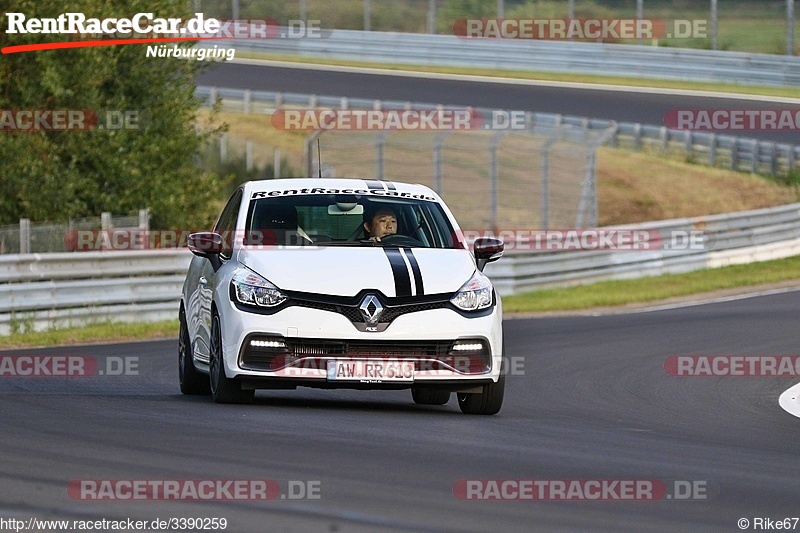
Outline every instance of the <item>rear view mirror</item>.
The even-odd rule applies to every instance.
[[[201,232],[191,234],[188,239],[188,247],[193,254],[200,257],[206,258],[210,260],[215,271],[218,269],[221,264],[220,254],[223,250],[224,241],[222,236],[216,233],[210,232]]]
[[[328,215],[362,215],[364,211],[364,206],[360,204],[350,203],[339,203],[335,204],[328,205]]]
[[[491,238],[480,238],[475,241],[473,249],[479,271],[483,271],[486,264],[498,260],[504,254],[504,244],[502,240]]]

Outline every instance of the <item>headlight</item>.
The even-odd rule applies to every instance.
[[[488,278],[479,271],[476,271],[469,281],[464,284],[450,301],[453,304],[460,309],[467,311],[473,311],[487,308],[492,305],[492,286]]]
[[[264,307],[275,307],[286,301],[288,297],[284,294],[274,285],[262,277],[252,272],[245,270],[240,270],[234,276],[231,283],[236,297],[239,302],[243,304]]]

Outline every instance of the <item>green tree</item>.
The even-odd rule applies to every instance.
[[[214,128],[204,127],[202,135],[195,129],[199,104],[194,95],[194,78],[203,63],[195,60],[146,57],[146,45],[121,45],[7,54],[0,56],[0,110],[51,109],[90,110],[104,116],[106,111],[139,111],[139,130],[0,132],[0,223],[14,223],[23,216],[39,221],[96,215],[103,211],[124,214],[150,207],[154,227],[205,227],[213,219],[212,202],[220,192],[217,176],[200,170],[197,164],[199,151]],[[153,13],[155,17],[191,17],[189,2],[168,0],[94,0],[65,2],[61,0],[5,0],[0,17],[0,46],[71,40],[76,36],[37,34],[7,34],[7,13],[23,13],[28,17],[55,17],[66,12],[83,12],[88,18],[131,17],[140,12]]]

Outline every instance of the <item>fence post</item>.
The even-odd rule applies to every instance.
[[[149,209],[141,209],[138,213],[138,219],[139,217],[138,225],[138,229],[144,231],[149,231]]]
[[[20,254],[26,254],[31,253],[30,238],[30,219],[24,218],[20,220]]]
[[[637,122],[634,126],[634,145],[636,151],[641,151],[643,146],[642,131],[642,124]]]
[[[541,205],[541,228],[546,230],[549,229],[550,205],[550,184],[549,161],[549,146],[546,142],[542,149],[541,158],[542,156],[541,179],[542,194]]]
[[[693,154],[693,132],[690,130],[686,130],[685,135],[685,147],[686,157],[690,159]]]
[[[542,146],[541,151],[542,162],[541,169],[541,186],[542,190],[540,223],[542,228],[546,230],[549,229],[550,221],[550,169],[549,152],[553,144],[559,140],[560,134],[554,137],[547,139]]]
[[[317,130],[305,139],[305,148],[304,165],[305,175],[309,178],[318,176],[319,175],[313,172],[315,159],[314,154],[314,147],[315,141],[318,141],[320,135],[323,133],[322,130]],[[319,171],[321,173],[321,166]]]
[[[587,162],[576,224],[576,228],[592,227],[596,227],[597,223],[597,200],[596,177],[596,162],[595,151],[588,153]],[[586,213],[588,209],[588,217]]]
[[[436,135],[434,143],[433,161],[434,165],[434,174],[433,178],[434,191],[441,196],[443,189],[443,144],[449,132],[442,132]]]
[[[613,148],[616,148],[618,144],[619,125],[615,123],[613,132],[609,140],[609,146]]]
[[[787,167],[788,173],[793,172],[795,165],[795,145],[788,145],[787,162]]]
[[[718,0],[711,0],[711,42],[712,50],[718,50]]]
[[[787,39],[786,54],[792,56],[794,55],[794,16],[795,18],[794,9],[794,4],[795,0],[787,0]]]
[[[253,168],[253,144],[252,140],[246,140],[246,170],[250,172]]]
[[[217,88],[215,87],[211,87],[209,91],[209,98],[210,106],[214,106],[216,104],[218,97]]]
[[[375,169],[376,179],[383,180],[384,174],[384,147],[386,138],[384,132],[376,136],[375,147]]]
[[[274,178],[279,178],[281,171],[281,153],[279,148],[275,146],[274,151],[274,161],[273,165],[274,171]]]
[[[771,175],[776,176],[778,172],[778,151],[776,142],[771,142],[770,161]]]
[[[429,3],[427,19],[427,34],[436,34],[436,0],[429,0]]]
[[[710,141],[709,146],[709,166],[716,166],[717,154],[717,136],[715,133],[711,133]]]
[[[364,16],[364,31],[371,31],[371,19],[370,0],[364,0],[364,4],[363,9],[364,13],[363,18]]]
[[[220,137],[220,161],[224,163],[227,159],[227,155],[228,139],[227,133],[222,133]]]
[[[751,173],[757,173],[758,171],[760,160],[760,143],[755,138],[752,142],[752,152],[753,156],[752,161]]]
[[[498,145],[502,140],[511,130],[502,131],[502,130],[493,135],[489,145],[489,169],[490,191],[490,217],[491,229],[495,232],[499,230],[498,225],[498,210],[499,188],[499,164],[497,154]]]
[[[661,127],[660,130],[661,154],[666,155],[668,151],[669,142],[669,133],[667,127]]]
[[[112,225],[111,214],[110,212],[101,212],[101,229],[105,231],[112,229]]]
[[[138,228],[139,232],[142,236],[141,246],[135,246],[139,249],[145,249],[149,248],[150,237],[149,232],[149,209],[141,209],[138,213]]]
[[[243,114],[251,114],[251,109],[252,91],[248,89],[243,92]]]
[[[730,165],[731,170],[738,170],[738,137],[733,137],[733,140],[731,148]]]

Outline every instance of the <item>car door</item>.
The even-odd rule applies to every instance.
[[[198,321],[197,341],[194,348],[196,359],[204,363],[208,363],[210,350],[210,340],[213,296],[217,278],[217,274],[209,260],[205,259],[199,272],[198,287],[196,304]],[[220,256],[223,261],[231,260],[232,255],[235,229],[242,201],[242,189],[238,189],[231,197],[222,212],[215,226],[213,231],[223,237],[223,247]]]

